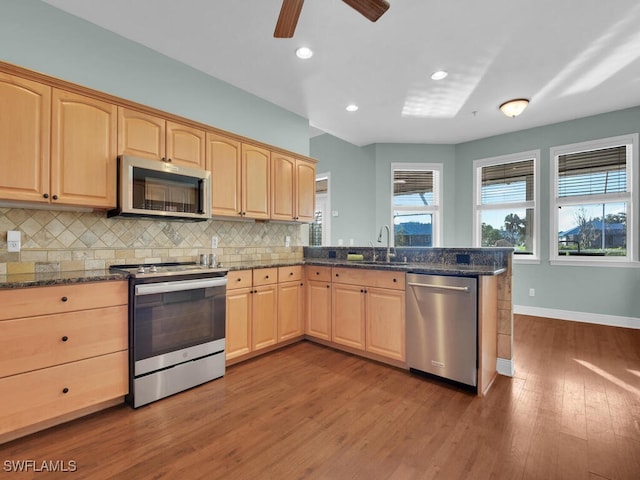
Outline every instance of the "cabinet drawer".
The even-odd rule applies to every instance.
[[[341,283],[353,285],[360,285],[401,290],[405,290],[405,273],[396,271],[369,270],[365,269],[333,267],[332,272],[332,281],[335,283]]]
[[[278,282],[299,281],[302,279],[302,265],[297,265],[295,266],[287,266],[278,268]]]
[[[11,320],[0,321],[0,377],[11,375],[123,350],[127,350],[128,340],[127,305],[113,307]]]
[[[0,399],[0,434],[11,431],[125,395],[128,391],[128,375],[127,352],[123,351],[106,355],[0,379],[0,389],[3,393]]]
[[[128,281],[105,281],[99,282],[13,289],[0,289],[0,320],[74,311],[120,305],[126,305],[128,301]]]
[[[305,275],[307,280],[315,280],[325,282],[331,282],[331,267],[313,266],[305,266]]]
[[[264,285],[273,284],[278,282],[278,270],[277,266],[272,268],[261,268],[253,270],[253,286],[259,286]]]
[[[252,270],[240,270],[236,271],[232,271],[228,272],[227,277],[228,282],[227,285],[227,290],[231,290],[243,288],[248,288],[252,286]]]

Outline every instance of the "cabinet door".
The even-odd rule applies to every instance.
[[[291,221],[295,219],[295,206],[296,184],[295,178],[296,172],[296,159],[280,154],[272,153],[271,158],[271,184],[272,188],[271,201],[271,218],[278,220],[287,220]]]
[[[303,335],[302,307],[303,305],[303,284],[297,281],[278,284],[278,341],[280,342]]]
[[[364,288],[360,286],[339,284],[334,283],[332,295],[332,342],[363,350],[365,349],[365,299]]]
[[[296,220],[300,222],[313,222],[315,209],[315,184],[316,166],[311,162],[301,160],[297,160],[296,165]]]
[[[49,86],[26,80],[0,72],[0,143],[2,150],[0,157],[0,198],[10,200],[48,202],[44,195],[49,193],[49,173],[51,90]]]
[[[107,208],[116,206],[116,197],[117,107],[113,105],[91,98],[56,89],[52,90],[52,118],[51,181],[51,203]]]
[[[252,296],[252,349],[255,350],[276,344],[277,340],[277,284],[271,284],[254,288]]]
[[[401,361],[405,361],[405,291],[366,287],[366,351]]]
[[[180,165],[196,168],[205,168],[205,133],[203,130],[169,121],[166,121],[166,155],[167,161]]]
[[[251,303],[252,297],[251,288],[241,288],[227,291],[226,302],[226,341],[225,354],[227,360],[243,355],[251,351]]]
[[[159,160],[165,156],[165,120],[161,118],[148,114],[129,109],[118,107],[118,153]]]
[[[206,136],[207,148],[207,170],[211,172],[212,206],[212,215],[232,216],[236,217],[240,214],[241,208],[241,146],[239,142],[227,137],[208,132]]]
[[[305,333],[309,335],[329,341],[331,340],[331,283],[324,281],[316,281],[308,280],[306,285],[307,293],[307,309]]]
[[[242,144],[242,211],[241,215],[248,218],[263,219],[270,219],[270,151],[265,149],[246,144]]]

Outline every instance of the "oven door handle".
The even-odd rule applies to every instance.
[[[135,287],[135,295],[138,296],[189,290],[215,287],[226,286],[227,282],[227,277],[221,278],[202,279],[165,282],[137,285]]]

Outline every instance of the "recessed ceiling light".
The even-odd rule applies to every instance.
[[[350,112],[354,112],[358,110],[360,108],[356,105],[354,104],[350,104],[346,106],[346,110]]]
[[[436,80],[441,80],[447,77],[448,76],[448,72],[441,70],[435,72],[431,75],[431,79]]]
[[[312,57],[313,56],[313,52],[310,48],[306,47],[301,47],[296,50],[296,56],[301,59],[308,59]]]

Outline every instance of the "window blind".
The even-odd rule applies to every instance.
[[[534,160],[530,159],[522,161],[493,165],[482,167],[481,184],[481,205],[505,203],[514,203],[534,200]]]
[[[627,156],[626,145],[598,150],[595,150],[564,155],[560,155],[558,159],[558,197],[565,197],[581,195],[597,195],[627,192],[627,170],[626,166]]]
[[[425,170],[421,171],[415,170],[394,170],[393,181],[394,198],[393,199],[394,205],[411,205],[415,206],[424,205],[433,205],[437,197],[438,179],[437,180],[438,172],[430,170]]]

